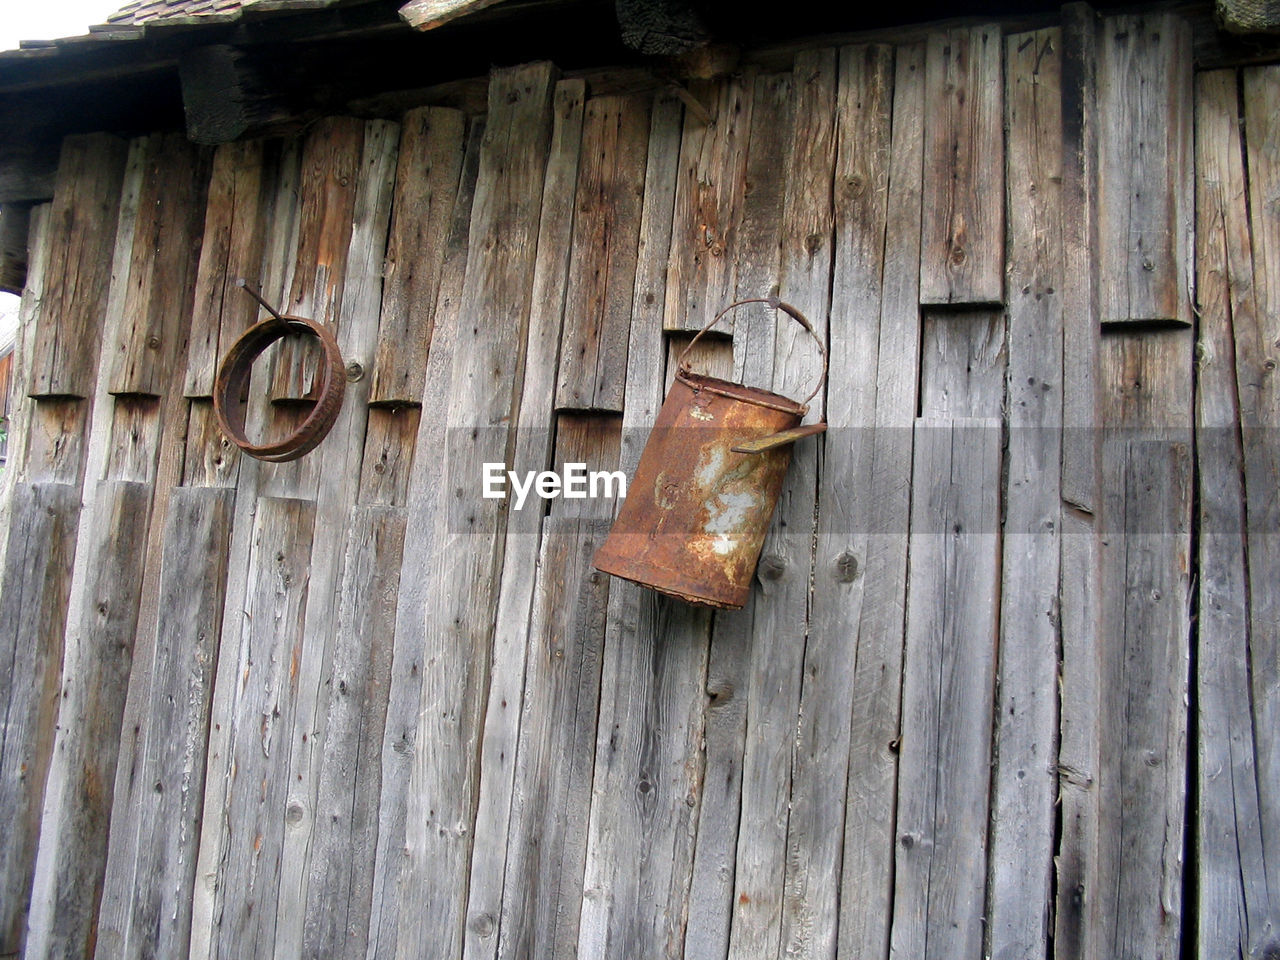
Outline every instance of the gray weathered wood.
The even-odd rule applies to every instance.
[[[1280,70],[1261,67],[1244,71],[1245,132],[1250,196],[1250,231],[1257,306],[1251,321],[1237,313],[1233,318],[1236,343],[1236,377],[1243,433],[1250,593],[1250,661],[1260,800],[1262,806],[1268,890],[1280,890],[1280,766],[1280,747],[1272,737],[1261,734],[1280,725],[1280,666],[1276,663],[1280,642],[1280,600],[1272,586],[1280,576],[1280,501],[1273,493],[1280,484],[1280,444],[1276,440],[1280,421],[1280,389],[1275,372],[1280,331],[1280,211],[1273,199],[1280,194],[1280,153],[1276,115],[1280,108]],[[1274,921],[1261,945],[1274,947],[1278,934]],[[1241,257],[1242,264],[1230,268],[1247,283],[1248,258]]]
[[[287,756],[297,700],[297,664],[301,656],[315,510],[314,504],[304,500],[262,497],[257,502],[248,572],[249,590],[233,633],[224,633],[226,651],[236,662],[232,710],[215,721],[231,728],[226,769],[210,766],[209,777],[227,777],[224,809],[204,812],[206,826],[211,815],[223,822],[223,836],[203,839],[221,841],[221,881],[216,888],[218,925],[213,932],[213,956],[270,955],[275,936],[280,863],[286,823],[299,819],[302,810],[286,802],[288,782],[280,773]]]
[[[1098,22],[1095,12],[1087,3],[1075,2],[1063,7],[1061,64],[1062,178],[1062,245],[1065,268],[1061,290],[1064,330],[1063,369],[1063,420],[1061,492],[1066,503],[1092,514],[1095,509],[1100,475],[1100,445],[1097,432],[1097,394],[1099,375],[1099,331],[1096,186],[1097,170],[1096,55]]]
[[[998,24],[931,33],[926,52],[926,97],[929,112],[926,126],[920,294],[921,304],[986,304],[1003,302],[1004,210],[1002,31]]]
[[[218,427],[211,400],[197,398],[190,402],[182,485],[195,487],[208,486],[235,487],[240,463],[240,453]]]
[[[857,635],[851,692],[851,716],[840,903],[839,950],[850,955],[880,957],[888,955],[896,841],[894,833],[913,447],[913,423],[917,401],[920,342],[919,295],[925,77],[925,47],[921,44],[896,48],[891,127],[887,174],[873,151],[845,182],[846,189],[883,190],[882,177],[888,176],[883,254],[871,253],[879,243],[874,216],[859,217],[860,205],[878,203],[873,192],[838,216],[836,282],[833,293],[832,329],[849,340],[845,350],[876,357],[874,399],[851,397],[856,410],[874,409],[868,514],[843,520],[856,536],[861,521],[867,534],[866,556],[851,557],[862,569],[860,577],[841,548],[834,561],[819,557],[819,576],[855,577],[852,587],[861,590],[861,608],[856,612]],[[849,159],[863,151],[863,138],[850,129],[840,148]],[[851,411],[847,414],[855,431],[865,423]],[[834,511],[825,531],[838,533]],[[874,271],[877,257],[882,258],[882,270]],[[871,141],[883,144],[882,131]]]
[[[417,574],[401,578],[386,726],[382,751],[382,791],[380,799],[374,889],[370,918],[369,955],[395,954],[401,894],[399,870],[407,835],[408,804],[414,774],[414,753],[411,747],[416,735],[421,699],[422,636],[420,619],[402,616],[401,611],[425,608],[430,584]],[[449,376],[460,317],[461,296],[468,256],[470,223],[484,131],[483,120],[471,123],[457,200],[446,246],[446,253],[427,369],[423,403],[428,410],[443,409],[449,395]],[[418,571],[425,567],[434,548],[436,531],[430,520],[437,507],[438,489],[443,477],[440,456],[415,456],[408,486],[407,507],[417,521],[407,528],[402,570]],[[443,450],[446,426],[443,417],[422,417],[419,424],[414,450]]]
[[[1195,701],[1197,724],[1194,807],[1196,847],[1187,858],[1196,871],[1197,949],[1202,956],[1263,956],[1280,944],[1280,903],[1270,892],[1262,812],[1274,799],[1272,785],[1261,782],[1257,740],[1264,728],[1255,728],[1249,671],[1251,632],[1248,567],[1259,560],[1247,552],[1248,537],[1236,364],[1236,331],[1246,339],[1258,324],[1249,228],[1244,155],[1238,121],[1240,107],[1235,70],[1199,74],[1196,86],[1197,174],[1197,293],[1200,328],[1196,417],[1199,511],[1199,599]]]
[[[787,178],[779,172],[787,169],[791,150],[796,100],[793,73],[759,75],[755,82],[743,199],[742,221],[735,255],[736,287],[735,299],[766,297],[778,293],[781,236]],[[715,330],[734,333],[734,368],[732,380],[760,386],[771,382],[776,328],[781,318],[759,304],[734,310]]]
[[[510,814],[530,613],[545,503],[539,499],[508,515],[496,611],[482,749],[467,908],[468,919],[463,954],[465,958],[492,957],[499,947],[497,921],[502,912]],[[571,260],[570,251],[582,142],[585,86],[581,80],[567,80],[556,84],[548,161],[542,188],[543,203],[533,273],[528,336],[512,464],[518,473],[547,469],[553,444],[556,359],[560,351],[563,310]]]
[[[602,471],[609,472],[617,471],[622,427],[621,416],[606,414],[585,414],[561,413],[556,418],[556,438],[552,469],[564,476],[565,464],[570,463],[584,464],[588,472]],[[621,502],[618,497],[591,496],[588,489],[588,496],[580,499],[560,497],[550,502],[548,514],[553,517],[610,520]]]
[[[704,785],[697,822],[697,842],[691,880],[685,948],[687,957],[727,957],[736,912],[758,913],[756,906],[734,902],[735,885],[747,862],[771,858],[753,844],[739,846],[748,710],[753,688],[768,677],[767,659],[753,671],[751,655],[755,598],[744,611],[721,611],[714,620],[708,666]],[[792,73],[757,76],[752,107],[741,227],[735,261],[738,299],[765,296],[779,292],[779,264],[787,177],[778,172],[787,170],[795,121],[795,92]],[[733,333],[732,354],[726,341],[701,338],[689,354],[690,367],[697,372],[768,388],[772,381],[776,326],[786,319],[761,304],[753,304],[730,313]],[[669,391],[678,357],[690,340],[687,335],[670,337],[666,380]],[[780,899],[776,897],[764,909],[777,920]],[[779,848],[785,841],[785,825],[773,825]],[[756,762],[764,779],[777,772],[765,764]],[[800,651],[779,666],[784,675]],[[739,943],[752,939],[739,933]]]
[[[616,579],[610,586],[590,820],[577,953],[580,958],[682,955],[684,916],[693,857],[693,832],[701,786],[700,770],[687,761],[701,750],[708,615]],[[662,330],[671,229],[680,115],[678,101],[660,99],[654,109],[641,228],[640,260],[633,306],[620,467],[631,477],[663,396]]]
[[[1149,13],[1137,16],[1108,17],[1103,20],[1097,67],[1098,165],[1097,194],[1098,238],[1099,284],[1101,322],[1152,321],[1186,324],[1191,322],[1190,282],[1191,186],[1192,63],[1190,30],[1185,21],[1173,13]]]
[[[902,731],[892,949],[894,954],[924,959],[982,955],[992,720],[998,624],[1000,432],[1000,420],[974,418],[945,422],[920,420],[916,429],[906,653],[902,699]]]
[[[0,807],[7,825],[0,837],[0,951],[17,955],[22,944],[40,826],[44,789],[53,743],[62,665],[63,637],[80,509],[80,490],[71,484],[23,483],[13,488],[11,506],[12,516],[5,544],[3,574],[0,584],[0,652],[6,667],[0,674],[0,703],[4,703],[0,745]]]
[[[996,704],[996,767],[992,782],[988,954],[994,957],[1043,956],[1048,946],[1057,789],[1058,642],[1061,505],[1060,496],[1063,356],[1061,183],[1062,179],[1061,33],[1057,28],[1009,36],[1006,40],[1007,177],[1009,234],[1006,401],[1007,442],[1000,606],[999,691]]]
[[[480,11],[504,0],[409,0],[400,7],[400,16],[411,26],[419,30],[429,30],[466,15]]]
[[[610,577],[591,568],[591,558],[608,533],[607,520],[548,517],[545,524],[526,663],[525,690],[513,795],[498,957],[573,956],[576,949],[596,734],[596,719]]]
[[[998,310],[932,311],[923,311],[922,330],[920,406],[922,417],[938,419],[965,417],[1001,417],[1004,398],[1007,351],[1005,314]]]
[[[10,512],[11,493],[19,480],[27,480],[28,440],[33,411],[38,402],[27,397],[28,372],[36,328],[42,311],[43,287],[48,251],[50,203],[33,207],[30,216],[28,279],[19,305],[7,394],[5,399],[7,440],[6,470],[0,472],[0,544],[6,541]]]
[[[329,691],[325,684],[338,635],[335,610],[339,594],[347,518],[357,498],[365,440],[369,379],[362,377],[347,384],[344,405],[322,447],[323,456],[302,459],[293,478],[278,472],[269,482],[315,499],[316,515],[305,617],[305,644],[297,665],[298,689],[294,724],[286,771],[288,809],[301,811],[301,816],[287,819],[280,865],[280,913],[273,954],[295,956],[301,953],[308,867],[312,854],[326,856],[314,847],[315,800],[325,739],[323,734]],[[349,239],[338,303],[337,340],[346,360],[367,369],[376,350],[383,256],[388,229],[399,138],[398,124],[370,120],[363,129]]]
[[[160,401],[158,397],[143,395],[121,396],[112,404],[109,442],[107,452],[107,477],[150,483],[155,483],[156,456],[161,434]]]
[[[1105,735],[1101,776],[1102,844],[1116,869],[1100,873],[1100,894],[1106,955],[1178,955],[1182,930],[1182,875],[1186,780],[1191,492],[1191,463],[1187,444],[1177,441],[1120,438],[1109,443],[1104,507],[1106,527],[1103,566],[1105,590],[1103,719]]]
[[[209,153],[190,144],[182,134],[165,134],[150,139],[136,218],[123,318],[112,344],[106,385],[112,394],[162,396],[172,375],[172,367],[190,329],[209,173]]]
[[[377,354],[373,364],[370,402],[384,404],[421,402],[423,388],[422,379],[431,337],[447,234],[458,189],[465,132],[465,116],[459,111],[441,107],[423,107],[404,114],[391,226],[387,247],[384,288]]]
[[[50,218],[49,258],[43,291],[46,302],[37,331],[30,368],[29,395],[41,397],[61,396],[92,397],[115,244],[127,148],[124,140],[105,134],[71,136],[64,140]]]
[[[564,300],[564,330],[556,395],[556,408],[622,411],[631,302],[633,292],[650,116],[648,99],[640,95],[621,97],[596,97],[587,101],[582,133],[582,159],[576,195],[568,288]]]
[[[219,647],[234,491],[223,487],[175,489],[165,524],[159,604],[163,612],[154,646],[142,751],[128,772],[128,805],[115,812],[104,888],[123,888],[123,897],[104,897],[97,930],[96,957],[136,958],[185,954],[190,934],[191,908],[204,781],[213,675]]]
[[[389,406],[370,408],[365,443],[365,451],[362,459],[359,498],[360,503],[403,506],[407,503],[412,466],[421,414],[420,408],[412,406]]]
[[[212,161],[199,266],[196,275],[194,301],[188,345],[185,392],[188,397],[211,397],[218,364],[235,337],[255,321],[261,311],[258,303],[236,286],[239,279],[260,289],[264,240],[267,229],[266,202],[275,170],[269,159],[278,159],[278,150],[271,150],[259,140],[226,144],[217,149]]]
[[[304,316],[340,329],[339,318],[357,194],[361,181],[361,162],[365,123],[354,118],[335,117],[322,120],[310,131],[303,142],[296,262],[287,302],[275,306],[284,312]],[[312,393],[319,352],[310,341],[288,337],[274,354],[268,395],[273,402],[298,400]]]
[[[94,526],[80,541],[76,559],[86,572],[82,616],[67,629],[54,754],[47,784],[39,854],[32,895],[41,902],[39,919],[32,923],[27,949],[31,956],[87,955],[94,942],[98,905],[102,893],[119,743],[136,631],[139,602],[147,555],[139,546],[146,543],[153,491],[149,483],[107,480],[96,490]]]
[[[442,475],[426,520],[436,527],[423,576],[429,585],[421,605],[401,605],[397,622],[396,656],[424,664],[418,675],[420,705],[407,747],[415,752],[406,809],[404,847],[386,867],[388,879],[399,884],[401,908],[394,920],[399,950],[432,941],[442,955],[460,956],[464,941],[467,886],[480,770],[479,759],[494,630],[492,615],[475,616],[496,606],[503,553],[507,502],[467,494],[482,474],[481,463],[503,460],[519,409],[519,374],[510,360],[523,354],[529,327],[537,233],[552,124],[554,68],[547,62],[494,71],[490,85],[490,104],[471,219],[470,239],[446,404]],[[403,731],[389,717],[387,737],[394,744]]]
[[[1193,340],[1190,329],[1142,330],[1119,325],[1103,333],[1101,343],[1100,411],[1104,445],[1115,439],[1109,428],[1136,428],[1146,430],[1171,430],[1185,439],[1192,424]]]
[[[687,111],[679,151],[679,177],[675,203],[665,299],[664,330],[699,330],[731,301],[736,288],[735,267],[745,185],[746,158],[753,100],[754,74],[749,71],[742,76],[718,81],[694,81],[688,90],[714,118],[709,125],[692,110]]]
[[[380,505],[354,507],[347,531],[346,549],[336,610],[336,643],[330,675],[326,679],[329,697],[316,802],[315,828],[311,839],[304,921],[302,956],[362,959],[365,955],[374,876],[381,766],[377,761],[385,726],[397,593],[407,517],[403,507]]]
[[[830,753],[847,762],[847,677],[834,668],[848,636],[823,635],[808,629],[819,472],[819,441],[802,441],[793,447],[790,467],[761,556],[752,637],[750,703],[744,769],[743,825],[762,840],[757,854],[752,843],[741,847],[754,869],[737,883],[735,924],[752,913],[741,893],[757,899],[754,934],[769,946],[776,936],[783,952],[799,957],[817,957],[835,950],[838,919],[838,886],[829,881],[839,870],[842,835],[845,764],[838,761],[834,778],[819,773]],[[796,105],[781,232],[780,296],[810,318],[818,337],[826,341],[835,226],[832,191],[837,161],[838,52],[834,47],[800,52],[794,62]],[[824,360],[812,336],[780,314],[774,340],[771,390],[802,401],[821,380]],[[872,68],[848,79],[868,102],[888,96],[888,60],[872,56]],[[824,418],[825,391],[819,389],[804,420],[816,423]],[[797,726],[793,757],[772,731]],[[730,952],[754,953],[751,936],[738,940],[736,928]],[[763,884],[773,875],[773,907]],[[802,669],[810,681],[801,695]],[[781,903],[775,896],[781,878]]]

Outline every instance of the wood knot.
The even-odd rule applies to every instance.
[[[482,938],[487,938],[493,935],[496,929],[496,919],[492,914],[486,912],[474,916],[468,923],[468,929],[473,933]]]
[[[851,583],[856,579],[859,569],[859,564],[855,555],[847,550],[836,557],[833,566],[834,577],[838,582]]]
[[[787,563],[783,558],[777,555],[767,555],[761,558],[759,565],[759,576],[765,580],[776,581],[781,579],[786,571]]]

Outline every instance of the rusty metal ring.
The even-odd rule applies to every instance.
[[[241,450],[257,459],[269,462],[286,462],[300,458],[320,444],[334,424],[341,409],[346,385],[345,367],[337,341],[327,326],[309,319],[287,315],[258,322],[238,338],[228,351],[218,369],[214,392],[214,409],[220,428]],[[320,341],[324,356],[318,371],[320,378],[317,401],[306,419],[292,434],[280,441],[258,445],[250,442],[245,434],[249,381],[253,363],[269,346],[290,333],[301,333],[313,336]]]

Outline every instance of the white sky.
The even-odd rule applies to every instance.
[[[15,49],[21,40],[53,39],[84,34],[90,24],[102,23],[112,13],[125,4],[126,0],[0,0],[0,50]]]

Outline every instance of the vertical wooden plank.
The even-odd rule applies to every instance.
[[[33,924],[27,948],[33,955],[83,955],[91,952],[96,939],[98,905],[103,887],[121,723],[130,672],[146,553],[137,546],[146,543],[153,489],[150,484],[131,481],[104,481],[97,493],[94,525],[76,553],[86,572],[82,615],[67,633],[54,752],[56,759],[49,772],[40,853],[32,896],[57,907],[49,918]]]
[[[11,515],[12,493],[20,479],[26,480],[28,441],[33,409],[37,402],[27,396],[28,373],[36,325],[40,313],[48,249],[49,204],[40,204],[30,210],[30,228],[27,240],[29,254],[27,284],[22,293],[5,401],[5,469],[0,472],[0,543],[6,543]]]
[[[1105,331],[1101,343],[1101,422],[1108,427],[1130,428],[1151,431],[1170,430],[1185,438],[1192,424],[1193,341],[1190,329],[1139,330],[1118,325]],[[1111,443],[1115,438],[1110,430],[1104,433],[1104,442]]]
[[[460,111],[441,107],[423,107],[404,114],[391,226],[387,248],[385,280],[377,353],[373,365],[370,402],[380,404],[421,403],[423,389],[422,376],[425,369],[445,252],[445,242],[458,190],[465,131],[465,117]]]
[[[362,460],[359,499],[361,503],[403,506],[407,503],[409,480],[411,475],[415,445],[421,417],[421,409],[413,406],[388,406],[370,409],[364,453]]]
[[[364,122],[352,118],[328,118],[319,122],[308,134],[302,148],[302,159],[296,268],[286,304],[278,309],[338,327],[341,303],[363,151]],[[274,401],[306,398],[312,391],[318,351],[304,349],[303,342],[286,338],[275,355],[269,397]]]
[[[808,626],[819,474],[819,443],[796,444],[787,478],[763,548],[752,631],[747,748],[744,764],[743,826],[762,842],[743,846],[752,870],[735,885],[736,923],[752,918],[760,944],[796,956],[821,956],[834,950],[838,918],[837,887],[828,881],[839,870],[848,725],[846,712],[837,720],[849,689],[837,666],[845,637],[822,636]],[[835,228],[832,192],[837,160],[838,51],[828,48],[800,52],[794,62],[796,106],[781,232],[780,297],[807,315],[821,339],[826,340]],[[823,356],[812,336],[780,314],[773,347],[771,389],[802,402],[823,377]],[[877,67],[858,79],[861,94],[870,101],[886,95],[887,61],[873,61]],[[769,731],[798,724],[793,755]],[[815,423],[824,417],[825,390],[818,391],[804,420]],[[736,929],[730,953],[753,954],[752,936],[739,940]],[[825,767],[833,754],[837,759],[836,775],[828,780]],[[802,697],[802,668],[808,681]],[[775,895],[781,879],[782,899]]]
[[[464,958],[492,957],[500,947],[497,935],[503,904],[511,804],[530,613],[544,507],[540,499],[508,515],[497,604],[480,768]],[[563,312],[571,260],[570,253],[583,133],[585,84],[578,79],[558,82],[553,95],[551,140],[543,188],[524,371],[512,463],[518,473],[547,469],[553,444],[556,360],[560,350]]]
[[[1061,474],[1062,499],[1089,514],[1095,511],[1100,474],[1100,447],[1097,431],[1099,364],[1099,326],[1097,233],[1097,149],[1096,74],[1098,17],[1088,3],[1076,2],[1063,6],[1061,65],[1062,183],[1061,191],[1064,270],[1061,290],[1064,330],[1063,367],[1063,452]],[[1080,715],[1090,716],[1087,705]]]
[[[833,591],[832,578],[851,594],[847,622],[856,626],[856,644],[852,667],[850,736],[840,900],[839,951],[852,956],[888,956],[896,843],[895,822],[912,461],[912,425],[917,405],[920,342],[919,295],[925,79],[924,44],[897,47],[893,78],[891,140],[885,147],[881,104],[863,121],[877,131],[872,140],[889,153],[877,166],[873,152],[844,179],[846,211],[837,207],[837,259],[832,310],[832,346],[840,344],[848,357],[876,356],[872,396],[860,395],[853,383],[846,383],[847,399],[832,390],[829,405],[828,416],[844,417],[852,436],[844,442],[857,445],[859,433],[870,433],[870,448],[868,512],[841,518],[835,501],[828,519],[820,521],[819,549],[823,551],[822,533],[866,532],[865,553],[857,553],[857,540],[842,545],[838,536],[819,557],[817,577]],[[842,139],[842,155],[861,156],[864,141],[857,124]],[[828,438],[824,475],[835,476],[843,450]],[[877,227],[875,190],[886,190],[883,241]],[[839,495],[823,489],[819,503]],[[865,431],[868,414],[875,429]]]
[[[0,834],[0,951],[17,955],[22,949],[42,812],[42,802],[55,731],[62,663],[63,637],[80,509],[79,487],[60,483],[21,483],[12,489],[12,516],[6,540],[0,594],[0,653],[7,667],[0,674],[0,702],[3,706],[3,725],[0,729],[0,807],[7,827]]]
[[[568,288],[565,297],[563,342],[556,395],[556,408],[622,411],[631,302],[634,285],[649,124],[649,102],[641,95],[591,98],[586,104],[582,136],[582,162],[577,190]]]
[[[578,957],[680,956],[683,946],[683,914],[692,864],[693,830],[701,777],[687,760],[700,752],[708,616],[628,583],[613,580],[610,585],[589,827],[577,953]],[[651,128],[637,280],[633,308],[620,466],[631,477],[663,396],[662,329],[673,206],[676,189],[680,104],[673,99],[658,99]]]
[[[189,143],[183,134],[173,133],[152,138],[147,152],[122,322],[112,345],[107,390],[114,394],[162,396],[171,377],[171,367],[189,331],[205,208],[209,159],[208,152]]]
[[[400,581],[385,736],[381,753],[382,783],[369,934],[369,955],[394,954],[397,939],[401,891],[400,872],[407,833],[408,806],[415,756],[410,748],[416,736],[421,700],[422,641],[420,621],[402,612],[426,607],[429,584],[415,574]],[[449,393],[449,377],[460,314],[460,302],[469,247],[468,237],[485,123],[480,119],[471,123],[454,215],[449,232],[428,362],[423,406],[429,410],[444,409]],[[426,567],[435,545],[435,526],[427,521],[437,507],[437,495],[444,471],[440,456],[415,456],[406,493],[409,514],[421,519],[407,528],[401,570],[418,571]],[[420,418],[414,450],[443,450],[446,426],[442,416]]]
[[[293,956],[301,953],[307,879],[314,848],[315,800],[324,742],[323,729],[331,689],[325,685],[338,636],[335,611],[340,589],[347,519],[357,496],[367,420],[368,377],[351,381],[349,377],[344,405],[327,439],[325,454],[298,471],[296,491],[315,500],[316,516],[309,589],[304,617],[306,642],[298,666],[298,696],[286,771],[281,771],[288,784],[285,836],[280,866],[280,921],[277,926],[274,954]],[[347,361],[367,370],[376,349],[382,282],[382,267],[389,222],[400,131],[397,124],[371,120],[363,126],[355,194],[338,311],[338,342]]]
[[[1250,635],[1253,724],[1256,731],[1274,730],[1280,723],[1280,665],[1276,664],[1280,643],[1280,603],[1272,586],[1280,575],[1280,499],[1273,494],[1280,486],[1280,444],[1275,440],[1280,423],[1280,381],[1275,372],[1280,355],[1280,206],[1280,152],[1276,113],[1280,108],[1280,72],[1273,68],[1251,68],[1244,71],[1245,128],[1250,199],[1250,232],[1257,307],[1251,319],[1235,313],[1236,378],[1243,432],[1250,595]],[[1256,743],[1268,890],[1280,890],[1280,768],[1280,747],[1273,737],[1259,735]],[[1249,280],[1247,257],[1238,266],[1232,263],[1233,287],[1244,287]],[[1275,945],[1278,927],[1274,922],[1260,949]]]
[[[552,468],[561,476],[566,476],[566,464],[580,464],[587,474],[598,472],[611,473],[617,471],[622,425],[620,415],[560,413],[556,419],[556,440]],[[550,502],[548,514],[553,517],[611,520],[622,500],[617,495],[618,485],[614,486],[614,496],[605,496],[603,485],[588,484],[587,496],[580,498],[559,497]]]
[[[226,808],[216,813],[226,830],[218,903],[222,919],[214,933],[217,956],[240,957],[266,949],[274,942],[277,918],[278,876],[285,822],[298,815],[286,802],[287,779],[280,776],[281,753],[287,753],[296,704],[297,666],[302,653],[304,612],[309,586],[309,572],[315,508],[309,501],[266,497],[258,499],[248,577],[250,589],[237,635],[228,635],[237,664],[233,709],[221,722],[231,726],[229,766],[225,772],[213,769],[209,773],[228,777]]]
[[[190,402],[186,439],[186,454],[183,467],[182,486],[224,486],[235,487],[240,463],[239,452],[219,429],[213,409],[212,401],[198,398]]]
[[[1000,603],[999,694],[997,700],[997,764],[992,783],[988,952],[992,956],[1044,956],[1048,945],[1057,789],[1057,685],[1061,504],[1060,496],[1063,356],[1061,183],[1062,179],[1061,31],[1049,29],[1006,38],[1006,68],[1008,222],[1010,239],[1006,399],[1008,437]]]
[[[710,124],[692,111],[687,112],[679,152],[679,172],[670,249],[664,315],[664,330],[699,330],[731,301],[737,286],[734,274],[742,212],[748,142],[755,75],[749,71],[742,76],[718,81],[691,82],[689,92],[700,101],[713,118]]]
[[[218,146],[212,161],[200,259],[195,282],[194,309],[189,337],[184,394],[189,397],[211,397],[218,363],[235,336],[254,322],[260,307],[235,285],[241,279],[257,289],[261,287],[262,254],[267,227],[265,205],[271,172],[266,163],[267,149],[262,141],[244,141]]]
[[[220,466],[224,447],[207,441],[216,437],[216,423],[191,435],[203,442],[202,449],[187,456],[188,464],[199,458],[204,476],[227,479],[236,485],[237,493],[231,540],[222,635],[237,640],[222,644],[216,669],[206,765],[205,790],[192,912],[191,958],[212,958],[218,955],[226,871],[224,830],[233,782],[231,771],[239,725],[234,722],[242,677],[242,646],[245,611],[250,608],[252,559],[257,528],[258,501],[263,489],[264,465],[233,450]],[[292,281],[296,257],[299,210],[300,150],[297,140],[281,144],[278,162],[264,171],[264,199],[268,228],[264,241],[261,272],[264,296],[284,299]],[[249,414],[250,435],[261,429],[268,414],[264,376],[252,392]],[[207,423],[205,401],[192,401],[192,424]]]
[[[1194,854],[1188,854],[1196,872],[1196,948],[1201,956],[1258,956],[1276,948],[1280,905],[1269,889],[1263,815],[1274,789],[1261,778],[1256,730],[1249,672],[1252,641],[1248,568],[1255,559],[1248,550],[1240,401],[1237,391],[1236,330],[1246,339],[1258,326],[1244,162],[1236,71],[1224,70],[1199,74],[1196,81],[1197,285],[1199,328],[1196,406],[1196,451],[1198,470],[1199,596],[1194,687],[1197,716]]]
[[[923,959],[980,955],[982,951],[992,716],[998,622],[1000,421],[974,418],[943,422],[922,420],[917,423],[907,628],[892,949],[895,954]]]
[[[720,611],[713,620],[706,689],[708,700],[704,740],[704,783],[699,806],[685,937],[685,956],[728,956],[739,829],[748,694],[746,690],[751,612]],[[760,77],[756,83],[738,270],[739,283],[753,291],[760,285],[776,293],[783,193],[787,179],[775,175],[786,145],[794,111],[790,73]],[[755,304],[738,312],[732,342],[707,335],[693,344],[686,361],[692,371],[731,380],[767,384],[771,374],[774,312]],[[692,333],[668,334],[665,391],[670,391],[680,358],[693,339]]]
[[[1004,401],[1006,366],[1008,347],[1006,340],[1006,317],[1002,311],[978,310],[974,311],[924,311],[922,319],[922,331],[920,405],[921,415],[927,418],[944,419],[960,417],[1000,417]]]
[[[347,530],[347,542],[336,610],[336,643],[331,670],[326,682],[330,695],[324,727],[324,749],[320,767],[304,919],[302,956],[362,959],[366,954],[380,791],[380,765],[375,762],[383,741],[390,674],[395,612],[407,516],[403,507],[378,504],[354,507]]]
[[[105,897],[97,937],[97,956],[135,958],[181,954],[187,950],[203,790],[213,671],[219,646],[234,492],[226,487],[182,487],[174,491],[165,524],[159,603],[165,614],[159,621],[153,656],[144,745],[129,775],[128,817],[118,817],[112,831],[131,831],[127,859],[116,855],[121,846],[113,841],[105,886],[122,886],[128,891],[114,911]]]
[[[954,29],[929,36],[926,59],[926,96],[931,114],[926,130],[920,290],[921,304],[986,304],[1003,302],[1004,206],[1002,35],[999,24]]]
[[[787,169],[790,161],[796,99],[792,72],[757,76],[754,88],[741,223],[735,261],[737,285],[735,299],[764,297],[778,293],[782,227],[787,177],[778,173]],[[716,331],[734,332],[734,369],[732,378],[737,382],[760,385],[771,382],[777,318],[771,311],[758,308],[742,308],[728,315]]]
[[[106,133],[71,136],[64,139],[50,218],[50,251],[43,289],[46,302],[41,323],[37,328],[30,369],[29,395],[39,397],[66,396],[83,398],[93,396],[103,321],[111,275],[112,253],[116,238],[127,149],[125,142]]]
[[[503,460],[519,409],[519,372],[509,360],[524,355],[529,328],[536,241],[551,131],[554,68],[547,62],[494,71],[489,87],[490,104],[473,207],[467,263],[446,402],[442,473],[426,518],[434,527],[424,578],[429,586],[421,601],[407,605],[403,596],[397,620],[396,659],[403,663],[422,664],[417,680],[420,706],[410,732],[388,723],[387,739],[394,743],[406,731],[412,756],[406,808],[404,847],[387,868],[403,907],[394,918],[396,945],[379,947],[409,952],[425,941],[435,943],[441,955],[457,957],[462,952],[484,715],[506,522],[505,502],[480,498],[481,463]]]
[[[1191,182],[1192,55],[1190,26],[1173,13],[1148,13],[1104,18],[1098,54],[1097,101],[1099,118],[1098,197],[1099,262],[1108,266],[1098,274],[1101,322],[1154,321],[1191,324],[1190,282]]]
[[[600,695],[600,675],[610,577],[591,569],[591,557],[607,535],[608,523],[600,519],[552,517],[546,518],[526,663],[525,691],[511,812],[511,821],[498,956],[505,960],[533,956],[573,956],[576,949],[596,735],[596,713]]]
[[[1117,869],[1102,876],[1101,889],[1108,954],[1120,956],[1147,951],[1174,957],[1180,948],[1187,726],[1191,480],[1190,456],[1185,442],[1120,438],[1112,442],[1106,491],[1107,544],[1104,553],[1104,582],[1108,584],[1106,619],[1112,630],[1103,700],[1104,722],[1112,733],[1104,758],[1102,787],[1103,840]]]

